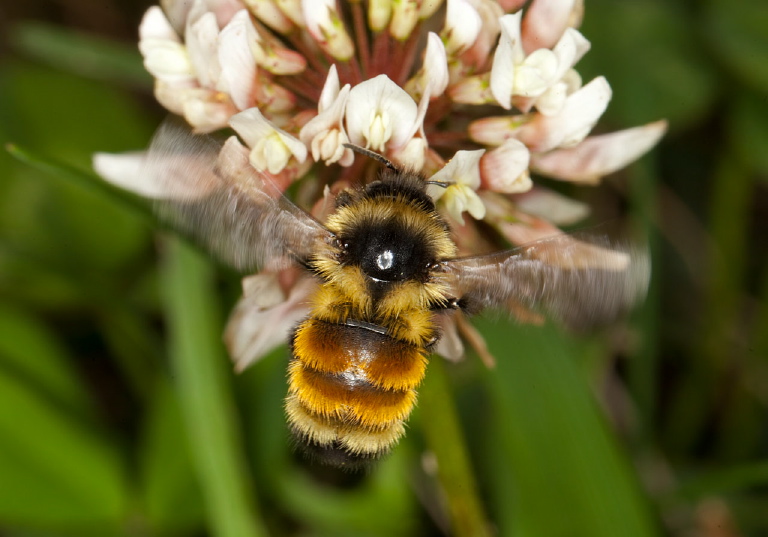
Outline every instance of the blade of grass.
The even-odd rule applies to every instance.
[[[12,143],[6,144],[6,150],[17,159],[37,169],[53,176],[61,178],[89,191],[108,197],[125,208],[139,215],[156,228],[172,233],[203,251],[207,251],[206,247],[200,247],[196,239],[190,234],[175,228],[169,223],[157,217],[153,210],[151,201],[111,184],[97,176],[51,158],[41,155]],[[217,262],[217,266],[227,269],[224,264]]]
[[[138,196],[114,186],[98,177],[64,163],[40,155],[14,144],[6,144],[6,150],[15,158],[41,171],[64,179],[78,185],[87,190],[105,195],[113,199],[129,209],[153,222],[157,221],[153,215],[150,203]]]
[[[458,537],[479,537],[491,535],[489,522],[478,494],[477,487],[462,434],[443,359],[438,357],[431,361],[424,384],[420,391],[420,404],[421,420],[427,445],[436,457],[438,464],[438,476],[448,501],[448,506],[452,521],[452,531]]]
[[[697,499],[704,499],[712,496],[744,491],[752,487],[764,486],[768,481],[768,461],[762,461],[718,469],[692,477],[684,481],[675,492],[675,496]]]
[[[648,432],[653,430],[653,420],[656,413],[655,402],[657,398],[656,388],[658,371],[658,344],[660,295],[658,278],[651,276],[647,298],[635,314],[636,326],[642,336],[633,359],[629,361],[628,380],[629,386],[638,409],[638,416],[642,421],[636,433],[640,435],[642,441],[648,442]],[[652,229],[652,221],[658,221],[658,216],[655,212],[656,185],[657,181],[654,172],[655,154],[646,157],[634,165],[630,171],[629,193],[631,204],[633,232],[647,241],[651,262],[658,257],[657,236]]]
[[[151,87],[152,78],[142,65],[142,59],[135,45],[122,44],[114,40],[102,38],[43,23],[27,21],[15,25],[9,33],[8,39],[12,46],[23,54],[40,60],[63,70],[91,78],[117,81],[136,87],[147,89]]]
[[[219,537],[258,537],[266,534],[260,519],[256,503],[253,483],[248,472],[226,367],[228,362],[221,341],[222,326],[218,314],[212,266],[203,256],[176,238],[169,238],[163,268],[163,275],[171,343],[170,354],[176,377],[176,383],[194,461],[205,499],[211,533]]]
[[[513,325],[477,320],[476,324],[486,337],[490,350],[497,358],[497,369],[486,373],[487,386],[493,402],[492,410],[497,424],[487,431],[490,457],[483,459],[494,479],[503,481],[494,487],[497,494],[491,500],[501,535],[518,535],[588,537],[648,537],[658,535],[646,500],[629,463],[609,431],[589,392],[587,384],[577,365],[594,346],[584,344],[563,334],[552,326],[538,327]]]

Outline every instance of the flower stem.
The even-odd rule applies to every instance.
[[[482,537],[491,535],[489,523],[478,494],[475,480],[462,434],[443,360],[438,358],[431,361],[427,377],[421,390],[420,403],[421,419],[428,447],[436,457],[438,465],[438,476],[446,496],[452,524],[453,534],[457,537]]]
[[[189,246],[176,238],[169,238],[163,266],[163,276],[170,336],[170,355],[175,375],[176,389],[179,397],[198,477],[203,488],[211,534],[220,537],[259,537],[267,534],[258,516],[253,484],[246,469],[245,455],[242,451],[232,397],[225,367],[226,361],[221,342],[221,323],[218,317],[212,267],[206,259]]]

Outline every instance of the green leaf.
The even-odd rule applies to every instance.
[[[743,90],[737,94],[730,104],[727,117],[728,121],[728,138],[735,152],[747,169],[753,169],[759,173],[758,178],[768,181],[768,132],[768,101],[763,94]]]
[[[140,453],[144,511],[153,535],[177,535],[183,533],[199,533],[204,523],[204,505],[198,481],[191,458],[179,403],[170,382],[163,379],[157,384],[144,425],[143,439]]]
[[[708,41],[709,49],[721,59],[732,73],[754,89],[761,92],[768,91],[768,11],[764,0],[743,0],[737,3],[724,0],[711,0],[706,3],[705,18],[705,35]],[[728,79],[728,84],[732,89],[737,83],[732,79]]]
[[[401,445],[390,455],[374,467],[371,474],[362,477],[363,481],[352,488],[332,487],[312,479],[294,468],[275,483],[281,502],[292,516],[314,531],[313,535],[324,535],[336,537],[385,537],[395,535],[419,535],[418,524],[415,514],[415,502],[408,481],[413,478],[413,471],[408,464],[408,455]]]
[[[763,461],[729,467],[721,467],[689,477],[684,481],[676,492],[676,495],[699,500],[734,492],[745,491],[752,487],[765,486],[768,481],[768,462]]]
[[[576,365],[585,348],[551,327],[513,326],[483,322],[479,325],[498,361],[497,370],[488,372],[487,383],[494,400],[494,421],[497,426],[488,432],[489,461],[500,461],[486,469],[496,492],[493,505],[501,534],[580,537],[645,537],[658,535],[632,469],[609,432]]]
[[[92,419],[95,415],[78,376],[72,365],[71,359],[57,339],[38,321],[28,314],[19,309],[4,305],[0,306],[0,368],[33,388],[38,395],[57,407],[78,417]]]
[[[586,81],[595,76],[605,75],[613,90],[613,98],[605,116],[614,124],[625,127],[663,118],[667,118],[675,129],[695,121],[707,114],[719,91],[718,76],[710,59],[709,52],[697,41],[696,26],[679,5],[661,0],[651,0],[640,2],[618,2],[611,0],[594,0],[587,3],[584,22],[580,30],[592,44],[592,48],[576,67]]]
[[[23,316],[9,318],[11,310],[5,310],[0,331],[18,330],[17,348],[10,350],[4,345],[0,349],[0,475],[2,479],[0,490],[0,525],[18,527],[79,530],[84,534],[106,535],[125,523],[128,511],[128,489],[126,469],[120,453],[104,433],[89,420],[82,419],[84,401],[77,382],[65,364],[58,346],[42,328]]]
[[[143,118],[124,96],[99,84],[59,72],[19,63],[3,65],[0,71],[0,97],[6,105],[2,138],[24,146],[24,151],[15,146],[14,155],[26,162],[20,163],[3,154],[0,159],[0,237],[57,268],[66,268],[83,278],[94,277],[120,266],[141,253],[148,243],[149,228],[135,210],[127,210],[93,189],[106,190],[90,170],[91,154],[95,151],[141,146],[147,142],[149,129]],[[39,180],[52,176],[40,174],[39,169],[69,180],[55,182]]]

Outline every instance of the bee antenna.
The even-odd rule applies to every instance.
[[[400,172],[400,170],[390,161],[383,156],[375,152],[354,144],[348,143],[344,143],[343,146],[349,149],[362,155],[366,156],[379,162],[383,164],[388,168],[396,172]]]
[[[438,186],[443,188],[447,188],[455,183],[452,182],[436,181],[427,180],[423,182],[428,185],[433,185]]]

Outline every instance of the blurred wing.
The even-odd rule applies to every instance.
[[[573,329],[582,330],[611,322],[645,296],[650,273],[647,251],[630,245],[623,246],[612,244],[605,238],[588,242],[577,240],[573,236],[562,234],[515,249],[483,256],[451,260],[445,263],[446,272],[451,276],[454,295],[471,311],[489,307],[515,311],[521,307],[542,312],[551,318]]]
[[[174,121],[165,121],[155,134],[146,158],[145,172],[152,175],[163,191],[163,199],[157,202],[157,214],[166,222],[198,239],[224,262],[240,270],[246,271],[265,266],[283,267],[293,263],[306,261],[318,241],[329,240],[333,235],[311,216],[287,200],[272,183],[249,164],[247,150],[233,137],[222,144],[208,136],[194,135],[185,127]]]

